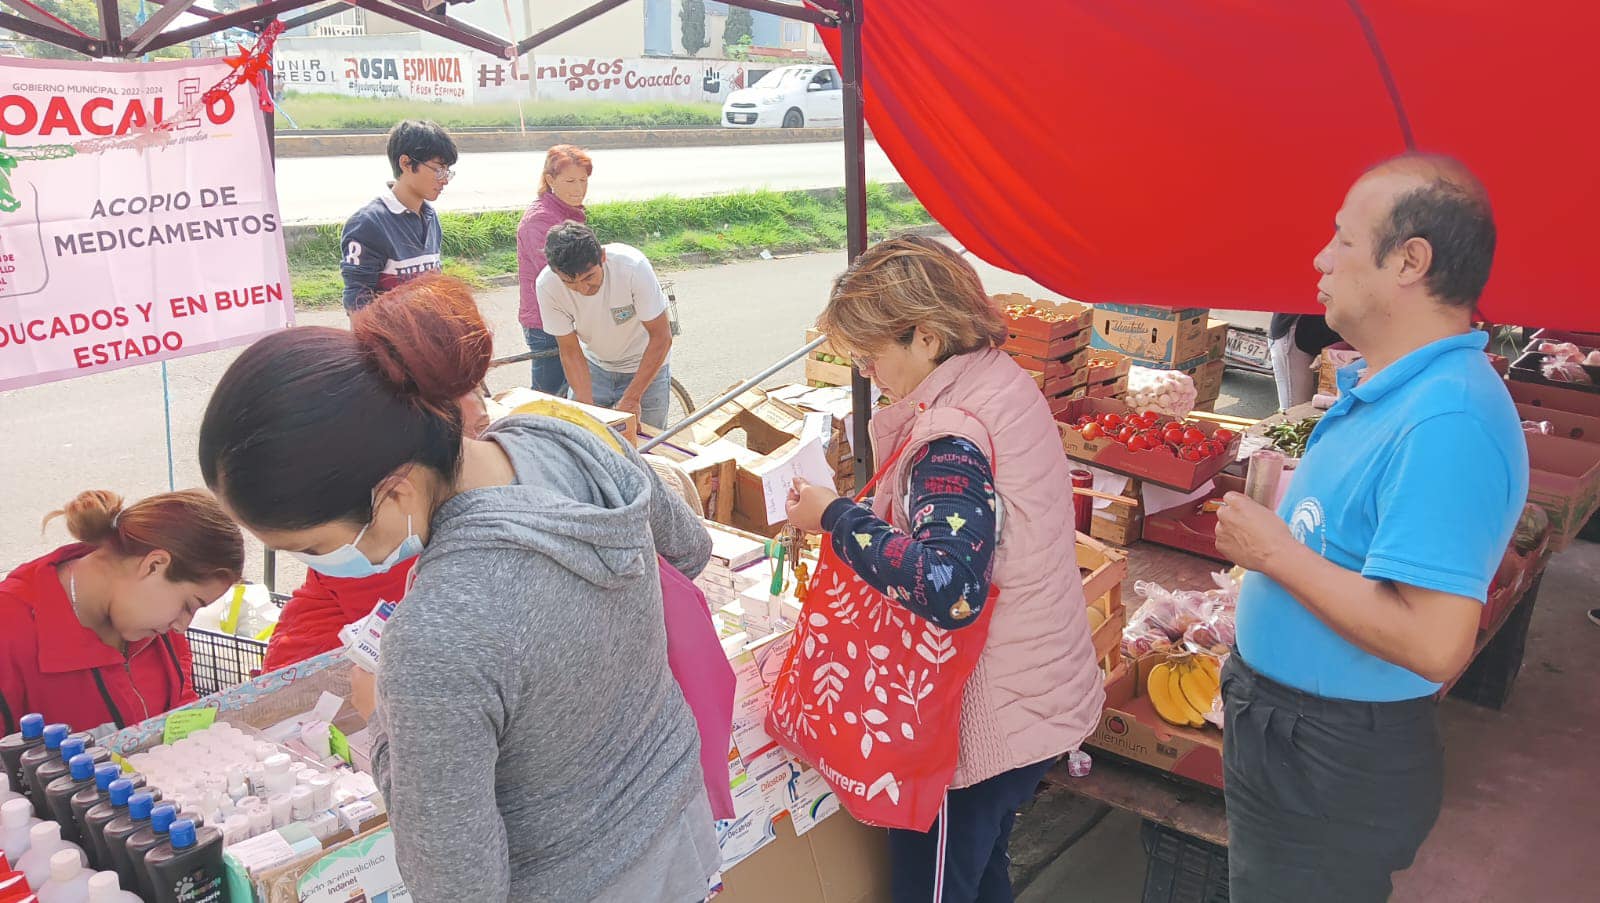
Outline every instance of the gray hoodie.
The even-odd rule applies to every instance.
[[[497,423],[485,437],[501,444],[515,467],[517,484],[470,491],[445,502],[433,517],[429,542],[416,567],[415,583],[386,626],[382,643],[373,766],[388,803],[401,874],[417,903],[614,899],[623,887],[660,887],[659,901],[702,900],[719,861],[699,764],[697,728],[667,664],[657,552],[686,575],[697,575],[710,557],[710,537],[689,509],[632,450],[621,456],[583,428],[544,417],[514,417]]]

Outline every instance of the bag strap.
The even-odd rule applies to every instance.
[[[905,451],[909,446],[914,433],[908,433],[906,438],[889,458],[882,464],[863,488],[854,496],[854,501],[859,503],[870,494],[880,481],[889,473]]]

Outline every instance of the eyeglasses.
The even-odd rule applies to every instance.
[[[450,181],[457,174],[455,170],[431,162],[427,162],[422,164],[433,172],[437,181],[444,182]]]

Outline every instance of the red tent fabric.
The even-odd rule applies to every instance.
[[[1497,321],[1600,331],[1600,311],[1585,277],[1600,186],[1593,160],[1600,127],[1588,109],[1600,83],[1600,5],[1584,0],[1515,5],[1477,0],[1061,0],[973,4],[965,0],[864,0],[863,48],[867,119],[877,141],[930,212],[980,257],[1078,300],[1283,311],[1316,311],[1312,257],[1327,240],[1346,189],[1368,165],[1407,149],[1408,128],[1417,148],[1459,156],[1486,181],[1496,212],[1500,244],[1483,306]],[[822,30],[837,60],[838,31]]]

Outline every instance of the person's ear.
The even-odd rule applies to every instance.
[[[147,554],[139,561],[135,576],[141,579],[159,575],[164,577],[173,562],[170,553],[161,549],[156,549]]]
[[[407,155],[403,154],[399,156],[399,163],[400,167],[403,172],[410,172],[414,173],[417,169],[417,165],[415,161]]]
[[[930,360],[937,360],[942,352],[942,343],[939,337],[920,326],[914,328],[912,347],[919,355]]]
[[[1400,285],[1407,287],[1414,285],[1423,280],[1430,270],[1433,253],[1431,245],[1425,238],[1413,237],[1402,244],[1396,252],[1400,257],[1400,267],[1397,277]]]

